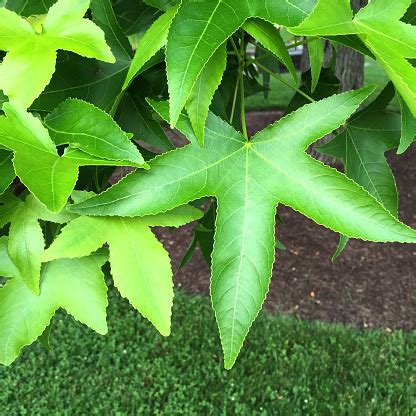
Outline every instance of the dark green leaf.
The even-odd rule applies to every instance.
[[[126,93],[121,101],[115,118],[123,129],[133,133],[136,140],[141,140],[150,145],[163,152],[172,150],[174,147],[167,136],[159,123],[152,118],[152,114],[147,103],[143,100],[129,93]]]
[[[162,14],[156,9],[143,3],[141,0],[114,0],[113,3],[114,12],[121,27],[126,35],[130,35],[144,31]]]
[[[13,181],[16,175],[14,169],[12,161],[13,153],[6,150],[0,149],[0,195],[4,193],[9,186]]]
[[[57,0],[6,0],[6,7],[10,10],[14,11],[20,15],[26,17],[33,15],[46,14],[49,9]]]
[[[161,10],[166,11],[170,8],[179,4],[181,0],[144,0],[144,3],[153,7]]]
[[[397,97],[401,111],[401,126],[402,132],[400,141],[400,145],[398,149],[398,153],[401,154],[405,152],[410,146],[414,141],[416,137],[416,117],[412,113],[406,103],[398,93]]]

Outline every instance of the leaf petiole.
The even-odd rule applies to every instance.
[[[232,108],[230,118],[230,123],[232,126],[234,119],[237,101],[238,94],[240,82],[240,78],[242,75],[242,74],[239,70],[237,80],[234,92]]]
[[[318,37],[314,36],[313,37],[309,37],[301,41],[295,42],[286,46],[287,50],[288,49],[296,48],[296,47],[304,45],[314,40],[319,39]]]
[[[248,142],[248,137],[246,120],[245,111],[245,101],[244,78],[243,73],[245,66],[245,58],[246,54],[244,37],[245,33],[243,29],[241,32],[240,56],[241,60],[240,59],[239,77],[240,82],[241,108],[241,113],[242,131],[245,138]]]

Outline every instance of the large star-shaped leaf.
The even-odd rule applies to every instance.
[[[0,87],[12,102],[28,108],[39,95],[50,81],[55,69],[56,61],[56,51],[60,49],[70,51],[89,58],[94,58],[108,62],[114,62],[114,57],[105,41],[103,31],[91,21],[83,18],[89,6],[90,0],[58,0],[49,10],[46,16],[41,16],[26,20],[15,13],[5,8],[0,8],[0,49],[8,52],[0,67]]]
[[[43,266],[42,273],[41,292],[39,296],[33,294],[19,276],[13,276],[0,291],[0,364],[10,365],[17,357],[23,347],[32,343],[41,335],[48,326],[55,313],[59,308],[63,308],[77,320],[85,324],[100,334],[105,334],[107,330],[106,318],[107,296],[107,289],[101,268],[107,259],[106,255],[98,254],[80,259],[66,259],[54,261]],[[0,263],[0,276],[7,276],[15,272],[15,268],[7,252],[6,238],[1,238],[0,243],[0,259],[7,259]]]
[[[353,34],[358,34],[360,37],[381,63],[412,112],[416,117],[416,69],[407,59],[416,58],[416,27],[399,20],[413,2],[409,0],[373,0],[363,9],[353,16],[349,0],[319,0],[316,7],[309,17],[298,26],[290,29],[291,33],[311,36],[316,35],[327,36]]]
[[[201,218],[202,212],[194,207],[186,205],[162,214],[140,218],[80,217],[70,222],[44,254],[43,261],[49,261],[62,258],[74,258],[88,256],[106,243],[109,245],[111,270],[115,285],[122,296],[126,298],[141,314],[152,322],[162,335],[170,335],[171,317],[171,311],[173,300],[173,292],[172,271],[168,253],[154,235],[149,227],[154,226],[169,226],[178,227],[187,223]]]
[[[204,149],[198,145],[188,118],[182,115],[177,126],[193,140],[192,144],[156,158],[151,163],[151,169],[143,173],[133,173],[105,193],[73,207],[74,212],[90,215],[106,215],[129,216],[156,214],[204,196],[216,196],[218,203],[215,242],[212,258],[212,274],[211,295],[219,327],[227,368],[231,367],[235,361],[245,337],[263,302],[268,290],[275,253],[275,216],[277,203],[281,203],[289,206],[328,228],[352,237],[375,241],[416,242],[416,232],[398,221],[373,197],[361,187],[344,175],[313,159],[304,152],[310,144],[342,125],[373,89],[365,89],[342,94],[305,106],[257,134],[249,141],[222,120],[210,113],[205,133],[206,141]],[[169,109],[166,103],[152,103],[166,120],[169,116]]]
[[[59,212],[64,206],[74,187],[78,177],[78,170],[80,166],[98,165],[148,167],[137,149],[130,141],[130,136],[123,132],[107,114],[89,104],[76,100],[70,100],[62,105],[48,119],[48,123],[58,144],[65,143],[70,144],[62,156],[59,155],[54,142],[40,120],[17,106],[7,103],[2,106],[6,116],[0,118],[0,145],[7,147],[14,152],[13,164],[16,173],[20,179],[35,196],[53,212]]]

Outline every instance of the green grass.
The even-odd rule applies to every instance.
[[[415,390],[416,333],[395,332],[391,335],[381,332],[363,332],[338,326],[304,322],[300,320],[263,313],[253,327],[239,360],[231,371],[224,371],[215,321],[207,297],[192,297],[179,293],[175,301],[173,335],[167,339],[161,337],[123,301],[111,291],[109,314],[110,334],[106,337],[100,337],[62,313],[55,321],[53,329],[53,349],[50,353],[39,343],[27,349],[15,365],[9,368],[0,368],[0,415],[199,415],[360,415],[416,415]]]
[[[284,109],[290,102],[294,95],[294,91],[274,78],[271,78],[270,91],[267,101],[262,92],[250,97],[246,101],[248,110],[255,111],[273,109]],[[374,84],[378,86],[376,93],[381,91],[388,81],[388,77],[383,68],[375,61],[367,58],[365,66],[365,85]],[[399,112],[398,102],[395,99],[389,107],[390,110]],[[287,82],[293,82],[289,74],[286,73],[281,75]]]
[[[295,91],[278,80],[274,78],[271,78],[270,83],[270,88],[269,95],[266,100],[264,97],[263,91],[247,98],[246,101],[246,109],[249,111],[254,111],[284,109],[289,103],[293,97],[295,93]],[[294,82],[289,74],[285,73],[281,75],[286,81],[290,82]]]

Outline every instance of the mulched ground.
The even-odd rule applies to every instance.
[[[331,257],[337,246],[338,236],[288,208],[282,206],[280,210],[285,225],[279,225],[276,231],[279,239],[286,245],[287,251],[277,251],[271,286],[265,306],[269,309],[286,314],[293,314],[303,318],[328,322],[337,322],[367,328],[381,327],[388,330],[397,328],[408,329],[416,329],[416,245],[384,244],[375,244],[353,240],[335,264],[331,262]],[[388,155],[397,180],[400,196],[400,219],[416,229],[416,212],[414,208],[416,201],[416,146],[402,156]],[[209,293],[210,272],[198,250],[189,264],[175,275],[176,284],[190,293]],[[175,271],[192,238],[192,226],[187,226],[174,233],[163,230],[156,230],[171,255]],[[277,112],[250,113],[247,120],[252,133],[263,128],[281,115]]]

